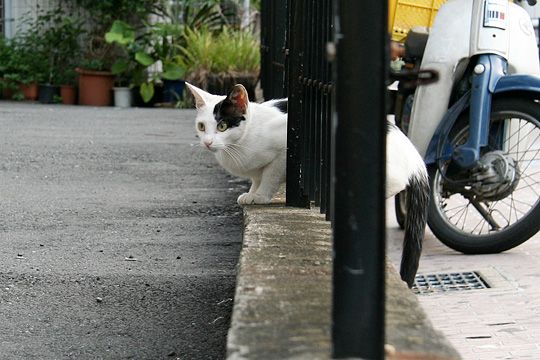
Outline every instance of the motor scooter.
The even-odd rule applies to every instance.
[[[413,99],[409,118],[406,111],[396,115],[396,119],[424,158],[430,175],[431,195],[428,224],[434,234],[446,245],[460,252],[472,254],[501,252],[521,244],[540,230],[540,67],[535,33],[529,15],[519,6],[507,0],[449,0],[439,10],[428,36],[424,51],[415,55],[421,58],[420,70],[431,69],[439,74],[439,82],[418,87],[402,99]],[[402,196],[396,202],[398,216],[402,207]],[[528,0],[531,6],[536,0]]]

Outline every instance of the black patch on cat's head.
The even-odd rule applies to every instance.
[[[243,121],[246,119],[244,115],[240,110],[229,98],[226,98],[220,102],[216,104],[213,111],[214,117],[217,123],[224,122],[227,124],[228,128],[238,127],[241,123]]]
[[[244,86],[240,84],[236,84],[226,98],[217,104],[215,105],[213,113],[217,123],[223,122],[227,124],[227,128],[231,128],[239,126],[246,118],[245,117],[248,108],[249,102],[247,91]]]
[[[272,104],[273,107],[275,107],[282,112],[282,113],[287,114],[288,106],[288,100],[286,99],[282,99],[284,100],[277,101]]]

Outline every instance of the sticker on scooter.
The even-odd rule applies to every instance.
[[[484,5],[484,21],[483,26],[488,27],[497,28],[505,30],[507,27],[506,19],[507,15],[507,10],[508,0],[485,0]]]

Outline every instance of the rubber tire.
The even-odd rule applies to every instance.
[[[473,236],[455,229],[451,224],[447,223],[445,218],[436,209],[433,183],[435,176],[436,166],[432,166],[427,170],[429,171],[431,192],[429,209],[428,214],[428,224],[431,230],[440,241],[449,247],[457,251],[467,254],[488,254],[497,253],[511,249],[521,244],[537,233],[540,229],[540,202],[537,202],[527,215],[509,227],[501,231],[487,235],[479,235]],[[517,111],[529,115],[538,121],[540,129],[540,104],[525,98],[501,98],[493,101],[492,112],[507,111]],[[456,123],[455,131],[452,131],[451,136],[455,135],[466,124],[468,124],[468,112],[465,112]]]

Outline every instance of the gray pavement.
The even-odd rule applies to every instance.
[[[245,184],[228,176],[216,165],[211,156],[198,148],[193,129],[194,111],[48,106],[0,101],[0,248],[0,359],[122,359],[223,359],[235,284],[236,266],[242,238],[242,213],[234,201]]]
[[[420,263],[419,274],[428,274],[477,271],[492,288],[478,290],[420,295],[418,299],[435,327],[443,333],[465,360],[527,359],[536,360],[540,358],[540,232],[523,244],[504,253],[488,255],[464,255],[450,249],[437,240],[429,230],[426,233],[425,245]],[[388,201],[387,206],[388,243],[389,255],[395,264],[399,263],[402,233],[398,228],[393,212],[393,201]]]

